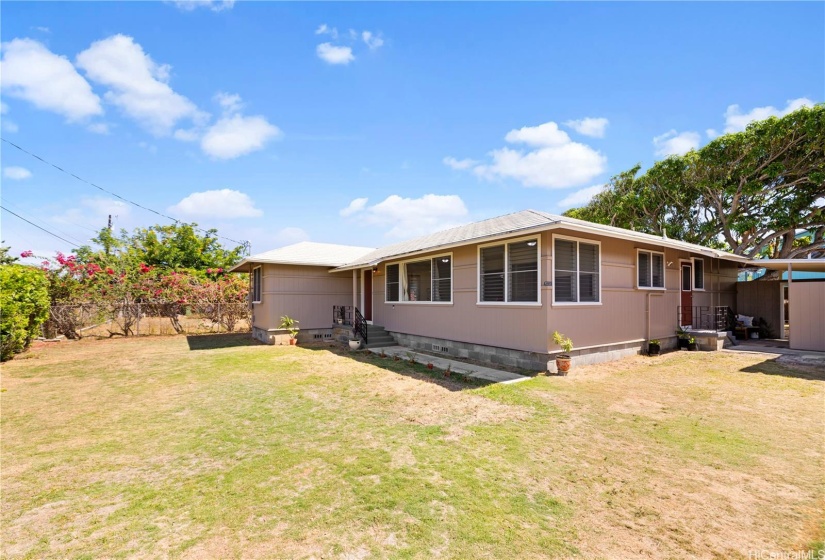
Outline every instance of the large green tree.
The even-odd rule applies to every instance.
[[[92,241],[102,249],[95,250],[87,246],[78,250],[77,255],[81,262],[95,261],[106,264],[122,264],[126,262],[136,266],[142,263],[150,266],[174,270],[186,269],[201,270],[222,268],[226,269],[239,262],[242,257],[243,247],[239,246],[228,250],[218,241],[217,230],[213,229],[202,232],[197,227],[197,223],[179,223],[171,225],[157,225],[146,228],[137,228],[132,233],[122,230],[118,238],[107,228],[103,228]]]
[[[748,257],[797,258],[825,251],[825,104],[804,108],[780,118],[771,118],[750,124],[745,131],[721,136],[700,149],[659,161],[640,175],[640,165],[613,177],[603,192],[595,196],[588,205],[567,211],[566,215],[584,220],[616,226],[720,248]]]

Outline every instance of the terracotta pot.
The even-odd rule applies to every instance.
[[[432,365],[434,364],[428,363],[427,365],[427,369],[432,370],[434,366]]]
[[[559,375],[566,375],[570,369],[571,365],[571,358],[557,357],[556,362],[557,368]]]
[[[296,345],[297,343],[297,339],[295,338],[290,338],[289,340],[289,344],[292,345]]]

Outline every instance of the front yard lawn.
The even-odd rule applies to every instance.
[[[2,556],[9,558],[73,557],[294,558],[520,558],[553,557],[746,558],[752,551],[802,551],[823,539],[825,512],[825,372],[773,362],[760,355],[685,352],[578,368],[568,377],[539,377],[518,384],[479,386],[428,376],[422,368],[329,347],[269,347],[235,336],[200,338],[168,337],[55,343],[41,346],[2,367]]]

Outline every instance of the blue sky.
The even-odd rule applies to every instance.
[[[2,137],[90,181],[162,213],[217,229],[228,238],[251,240],[254,253],[304,239],[375,247],[450,226],[528,208],[557,212],[586,201],[614,173],[707,143],[715,134],[742,129],[747,122],[825,99],[825,3],[272,3],[242,2],[1,3]],[[85,243],[114,214],[116,227],[130,229],[163,221],[55,170],[2,143],[2,206],[70,240]],[[2,237],[15,252],[30,249],[44,255],[72,247],[3,212]]]

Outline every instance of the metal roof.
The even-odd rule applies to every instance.
[[[251,264],[264,263],[334,267],[341,266],[353,261],[374,250],[374,248],[323,243],[307,242],[302,242],[247,257],[228,271],[231,272],[249,272]]]
[[[646,244],[684,250],[712,257],[741,262],[748,262],[747,258],[727,252],[663,237],[590,222],[534,210],[526,210],[515,213],[468,224],[377,249],[347,264],[341,266],[336,270],[345,270],[373,266],[385,260],[476,242],[498,238],[513,234],[523,234],[560,228],[634,241]]]
[[[825,258],[819,258],[815,259],[756,259],[750,260],[747,264],[755,267],[787,271],[790,265],[792,271],[825,272]]]

